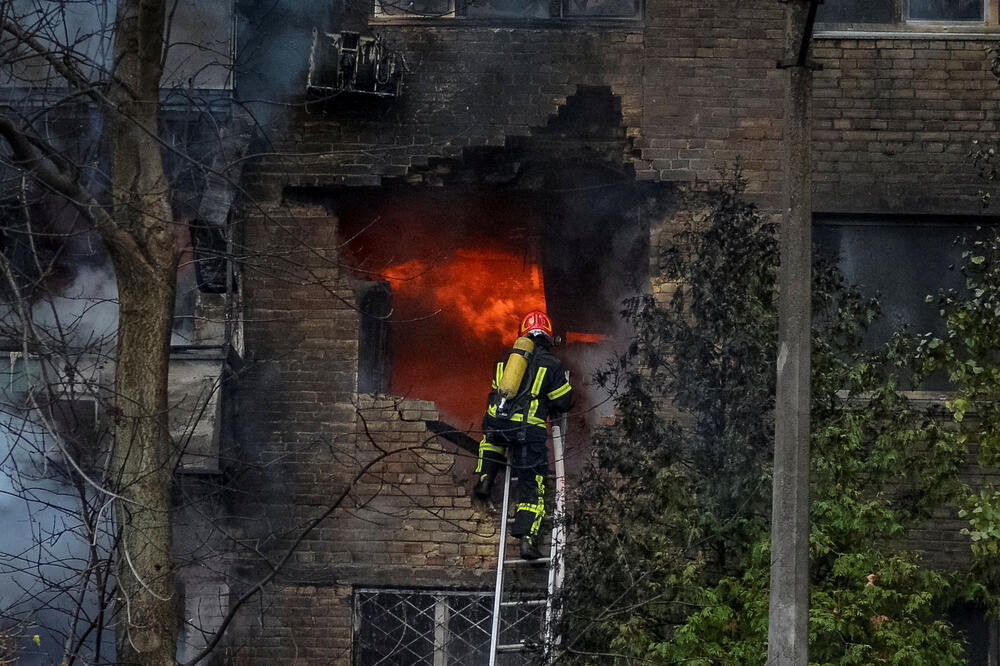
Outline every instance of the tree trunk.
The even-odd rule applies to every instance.
[[[179,620],[172,560],[171,499],[173,449],[167,426],[167,383],[176,273],[176,262],[168,184],[164,176],[160,146],[156,140],[164,17],[164,0],[119,0],[116,24],[114,81],[110,92],[118,107],[112,122],[111,166],[112,170],[113,224],[105,233],[116,271],[120,307],[115,385],[116,395],[115,443],[112,460],[116,491],[120,496],[115,509],[119,532],[118,562],[119,610],[116,639],[118,663],[151,666],[175,664]]]

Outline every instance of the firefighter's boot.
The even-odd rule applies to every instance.
[[[542,557],[542,553],[537,546],[537,535],[527,535],[520,537],[520,555],[523,560],[536,560]]]
[[[486,500],[490,498],[493,489],[495,478],[495,474],[483,473],[475,485],[473,491],[475,497],[481,500]]]

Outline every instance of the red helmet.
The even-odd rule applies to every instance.
[[[519,336],[544,335],[551,343],[554,337],[553,326],[551,320],[546,313],[540,310],[533,310],[525,315],[520,326]]]

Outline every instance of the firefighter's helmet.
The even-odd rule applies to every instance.
[[[529,337],[538,335],[542,335],[551,343],[554,338],[553,326],[551,320],[546,313],[540,310],[533,310],[526,314],[522,320],[519,331],[519,336],[525,336]]]

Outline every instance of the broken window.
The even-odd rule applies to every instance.
[[[363,282],[357,290],[357,303],[359,319],[358,393],[380,394],[389,392],[389,350],[388,346],[389,330],[389,317],[391,313],[391,289],[389,283],[385,281]]]

